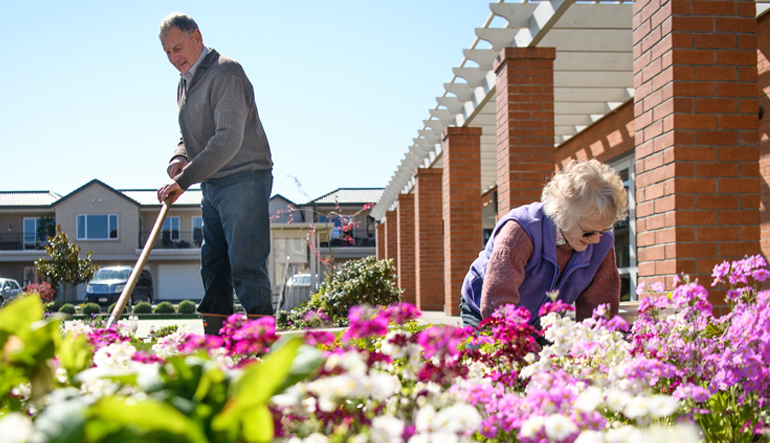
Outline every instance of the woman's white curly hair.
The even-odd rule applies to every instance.
[[[628,196],[622,180],[615,170],[594,159],[583,162],[572,161],[562,170],[556,173],[543,189],[541,200],[544,206],[544,213],[551,218],[556,226],[562,230],[567,230],[572,227],[576,220],[580,220],[598,215],[603,219],[605,226],[610,226],[627,217],[628,205]]]

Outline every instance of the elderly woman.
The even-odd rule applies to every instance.
[[[627,216],[627,195],[621,180],[613,169],[595,160],[581,163],[572,162],[563,170],[557,173],[543,189],[541,201],[516,208],[500,219],[485,247],[471,266],[462,286],[461,315],[464,325],[478,326],[479,322],[493,313],[498,307],[509,304],[525,307],[532,315],[531,325],[540,328],[539,310],[549,299],[546,292],[559,290],[559,299],[568,304],[575,303],[577,321],[591,316],[594,308],[601,304],[609,303],[612,316],[617,314],[620,291],[620,278],[617,270],[612,229],[616,222]]]

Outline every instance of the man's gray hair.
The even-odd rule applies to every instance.
[[[162,39],[171,27],[176,27],[190,36],[194,31],[199,29],[197,23],[188,15],[179,12],[175,12],[166,16],[161,23],[159,29],[159,38]]]
[[[544,211],[559,229],[566,230],[571,228],[576,220],[588,217],[600,217],[604,222],[605,227],[627,218],[628,204],[627,192],[621,179],[617,172],[608,166],[599,162],[595,158],[581,163],[573,161],[550,180],[543,190],[541,199]]]

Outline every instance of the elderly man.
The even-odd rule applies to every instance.
[[[207,334],[217,334],[224,319],[233,313],[233,289],[249,316],[272,315],[271,291],[266,262],[269,254],[269,200],[273,180],[270,148],[258,114],[252,85],[239,63],[204,45],[201,33],[195,21],[187,15],[175,13],[164,18],[159,29],[160,40],[170,62],[181,74],[177,92],[181,139],[167,168],[171,180],[158,189],[158,200],[173,203],[191,184],[202,183],[203,242],[201,252],[201,272],[205,293],[197,309],[204,317],[204,329]]]

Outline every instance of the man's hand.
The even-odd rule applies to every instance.
[[[178,184],[176,181],[172,180],[162,186],[157,192],[158,201],[161,203],[165,202],[169,205],[173,204],[181,195],[184,191]]]
[[[181,157],[175,157],[169,164],[167,168],[167,172],[170,178],[174,178],[181,173],[183,169],[189,162],[185,158]]]

